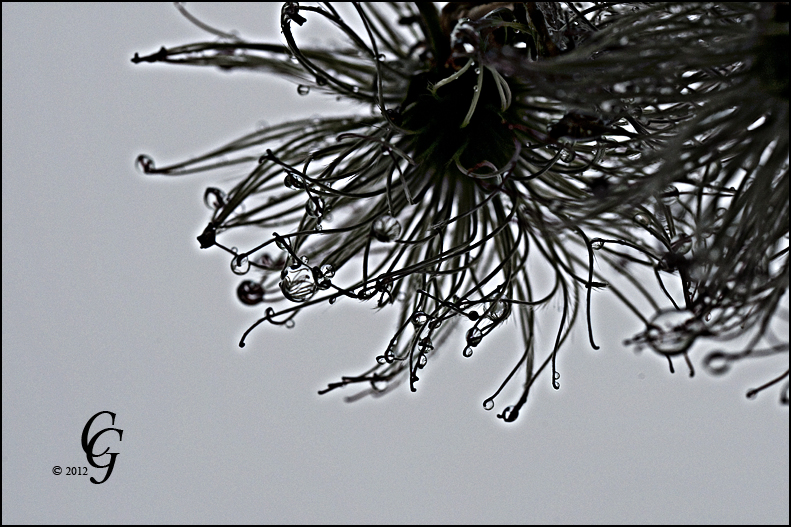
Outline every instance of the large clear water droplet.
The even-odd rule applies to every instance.
[[[491,305],[487,313],[487,317],[491,320],[495,321],[499,321],[505,318],[509,312],[510,306],[505,302],[498,300]]]
[[[489,411],[493,409],[494,407],[494,401],[492,398],[488,398],[483,402],[483,406],[485,410]]]
[[[473,348],[470,346],[466,346],[468,347],[465,347],[462,353],[465,358],[468,358],[472,356],[473,354]]]
[[[283,294],[288,300],[299,303],[304,302],[313,297],[318,288],[309,269],[303,267],[299,269],[293,269],[289,270],[279,284]]]
[[[326,209],[324,199],[319,196],[314,195],[309,198],[306,204],[306,211],[308,215],[314,218],[320,218],[323,216]]]
[[[606,241],[600,238],[595,238],[591,240],[591,248],[594,250],[598,250],[602,249]]]
[[[297,91],[299,95],[304,96],[308,95],[310,91],[310,86],[301,84],[297,86]]]
[[[294,173],[288,173],[284,179],[284,185],[291,189],[304,189],[307,185],[304,179],[301,175]]]
[[[466,335],[466,339],[468,346],[474,347],[478,345],[482,341],[483,335],[482,331],[477,327],[473,327],[468,330]]]
[[[683,310],[668,309],[660,312],[650,321],[649,326],[644,335],[646,341],[655,351],[667,355],[674,355],[686,352],[698,335],[706,331],[705,324],[689,311]]]
[[[384,242],[391,242],[400,236],[401,230],[401,225],[395,217],[387,215],[378,218],[373,222],[372,230],[374,237],[378,240]]]
[[[246,274],[250,268],[250,263],[248,257],[245,255],[235,255],[231,262],[231,269],[235,274],[240,275]]]

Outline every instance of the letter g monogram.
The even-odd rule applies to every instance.
[[[83,450],[85,451],[88,463],[95,468],[107,468],[106,474],[102,480],[98,482],[94,477],[90,477],[90,481],[95,484],[100,484],[106,481],[110,476],[113,470],[116,458],[120,453],[110,453],[108,448],[100,454],[94,454],[93,450],[96,442],[101,435],[109,431],[114,431],[118,433],[119,439],[121,442],[123,430],[116,428],[105,428],[93,435],[89,442],[88,435],[93,421],[100,415],[105,413],[111,415],[113,426],[115,420],[116,414],[108,411],[101,411],[91,417],[84,427],[81,440]],[[108,463],[104,465],[97,464],[93,458],[101,457],[109,453],[110,458]]]

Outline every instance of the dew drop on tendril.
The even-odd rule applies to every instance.
[[[566,148],[567,149],[562,150],[560,156],[561,161],[568,163],[573,162],[576,156],[576,155],[574,151],[570,149]]]
[[[235,255],[231,262],[231,269],[235,274],[240,275],[246,274],[250,268],[250,263],[248,257],[245,255]]]
[[[388,364],[392,364],[395,360],[395,355],[393,351],[392,347],[388,347],[384,355],[385,360]]]
[[[420,327],[424,326],[428,322],[429,318],[427,314],[421,311],[418,311],[412,314],[412,322],[415,327]]]
[[[421,353],[418,358],[418,368],[422,368],[421,369],[425,367],[427,363],[427,356],[423,353]]]
[[[299,95],[304,96],[308,95],[310,91],[310,86],[301,84],[297,86],[297,91]]]
[[[149,156],[144,154],[140,154],[136,159],[135,164],[136,169],[140,172],[146,174],[151,173],[155,169],[154,160]]]
[[[314,218],[320,218],[324,215],[325,209],[325,204],[324,199],[319,196],[310,196],[306,204],[306,211],[308,215]]]
[[[466,339],[468,346],[474,347],[478,345],[482,341],[483,335],[482,331],[477,327],[472,327],[467,331],[466,335]]]
[[[304,179],[301,175],[293,173],[288,173],[284,179],[284,184],[287,188],[294,189],[303,189],[307,186]]]
[[[387,215],[377,218],[374,222],[372,228],[373,236],[378,240],[384,242],[391,242],[399,237],[401,232],[401,226],[397,219],[392,216]]]
[[[227,197],[225,193],[221,189],[210,187],[205,190],[204,196],[204,203],[208,208],[212,210],[216,210],[224,206],[226,202]]]
[[[472,356],[473,354],[473,348],[470,346],[466,346],[468,347],[465,347],[462,353],[465,358],[468,358]]]
[[[604,239],[599,238],[595,238],[591,240],[591,248],[594,250],[599,250],[603,248],[605,243]]]
[[[483,402],[483,406],[485,410],[489,411],[493,409],[494,407],[494,401],[492,398],[488,398]]]
[[[286,276],[281,281],[279,285],[284,296],[290,301],[299,303],[304,302],[313,297],[318,288],[309,269],[303,267],[298,269],[292,269],[286,272]]]

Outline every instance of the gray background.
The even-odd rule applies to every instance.
[[[347,300],[300,315],[295,329],[260,327],[242,352],[235,343],[261,310],[242,308],[234,298],[235,279],[221,251],[200,251],[195,239],[210,216],[201,201],[204,186],[217,181],[205,176],[166,180],[137,174],[132,161],[143,151],[163,163],[194,155],[252,129],[262,118],[272,123],[339,107],[332,98],[299,97],[293,84],[258,75],[130,63],[131,54],[155,52],[160,46],[212,39],[189,24],[168,4],[32,5],[3,3],[3,298],[2,523],[239,522],[639,522],[789,523],[788,409],[778,405],[776,388],[748,402],[743,393],[785,368],[786,359],[739,367],[724,379],[668,373],[665,361],[647,352],[637,356],[619,343],[638,326],[604,301],[597,304],[599,352],[590,351],[583,326],[559,356],[562,390],[554,392],[544,376],[516,425],[505,425],[480,406],[521,352],[511,323],[463,360],[460,335],[423,371],[416,395],[403,385],[388,397],[345,404],[342,392],[320,397],[315,392],[342,374],[362,371],[385,347],[396,317]],[[52,475],[52,466],[86,466],[79,437],[88,418],[100,410],[116,411],[124,441],[106,443],[120,454],[109,482],[93,486],[85,476]],[[192,13],[222,29],[238,29],[244,37],[278,41],[278,5],[191,5]]]

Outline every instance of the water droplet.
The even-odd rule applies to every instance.
[[[494,407],[494,402],[493,398],[488,398],[483,402],[483,406],[485,410],[489,411],[493,409]]]
[[[478,92],[479,90],[479,88],[476,84],[473,88],[474,93],[475,92]]]
[[[335,274],[335,270],[333,266],[330,264],[324,264],[320,267],[320,271],[322,276],[327,279],[333,278]]]
[[[237,296],[241,302],[247,305],[255,305],[263,301],[264,297],[264,288],[258,283],[250,280],[246,280],[241,282],[237,289]]]
[[[428,322],[429,318],[427,314],[422,311],[415,311],[412,316],[412,321],[413,325],[417,328],[423,327]]]
[[[380,364],[384,364],[387,362],[385,357],[382,355],[380,355],[376,357],[377,362]]]
[[[204,203],[208,208],[212,210],[216,210],[224,206],[226,202],[227,197],[225,193],[221,190],[213,187],[206,188],[204,195]]]
[[[563,150],[562,149],[560,156],[561,161],[567,163],[571,162],[575,159],[576,155],[574,151],[574,150],[567,148]]]
[[[490,305],[490,308],[486,316],[491,320],[496,321],[500,321],[507,317],[510,311],[510,307],[508,303],[498,300]]]
[[[315,80],[316,84],[319,86],[323,86],[327,85],[327,79],[322,76],[317,76]]]
[[[297,91],[299,95],[304,96],[308,95],[310,91],[310,86],[301,84],[297,86]]]
[[[386,350],[386,351],[384,355],[385,361],[390,364],[392,364],[395,360],[395,356],[392,345]]]
[[[474,71],[476,75],[480,75],[481,71],[481,69],[476,67]]]
[[[422,369],[426,366],[427,362],[427,357],[424,353],[420,353],[418,359],[418,368]]]
[[[154,161],[151,157],[144,154],[140,154],[136,159],[135,164],[136,169],[140,172],[146,174],[153,172],[155,168]]]
[[[248,257],[245,255],[235,255],[231,262],[231,269],[235,274],[240,275],[246,274],[250,268],[250,263]]]
[[[357,93],[359,92],[359,87],[355,86],[352,87],[352,92],[356,94]]]
[[[684,353],[692,344],[698,336],[706,330],[705,324],[688,311],[682,310],[669,309],[660,312],[652,319],[648,328],[644,334],[645,340],[655,351],[667,355],[673,355]]]
[[[473,310],[468,313],[467,314],[468,319],[472,321],[475,321],[479,319],[480,317],[479,313],[477,311]]]
[[[374,221],[372,228],[373,236],[378,240],[384,242],[391,242],[400,236],[401,230],[401,226],[397,219],[393,216],[385,215],[386,216],[381,216]]]
[[[321,218],[325,211],[326,206],[325,205],[324,199],[319,196],[311,195],[306,204],[306,211],[308,215],[314,218]]]
[[[384,380],[380,379],[370,380],[371,387],[378,392],[382,392],[386,390],[387,386],[387,382]]]
[[[303,267],[299,269],[287,271],[285,276],[279,284],[284,297],[293,302],[304,302],[313,297],[318,288],[309,269]]]
[[[418,342],[418,348],[421,350],[430,350],[434,348],[431,340],[429,337],[425,337]]]
[[[594,250],[598,250],[602,249],[606,241],[600,238],[595,238],[591,240],[591,248]]]
[[[647,226],[651,225],[651,221],[650,217],[646,214],[642,213],[639,213],[634,216],[634,219],[635,223],[644,227],[649,227]]]
[[[300,175],[295,173],[288,173],[284,179],[284,185],[291,189],[304,189],[307,185],[304,178]]]
[[[466,340],[468,345],[473,347],[478,345],[481,341],[483,337],[482,331],[477,327],[471,327],[467,332],[466,336]]]
[[[293,329],[295,326],[295,321],[292,319],[288,319],[290,320],[286,320],[284,324],[287,329]]]
[[[473,348],[470,346],[466,346],[468,347],[465,347],[462,353],[465,358],[468,358],[472,356],[473,354]]]

